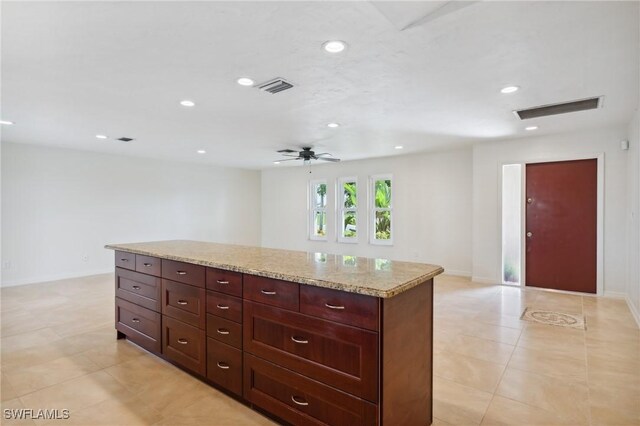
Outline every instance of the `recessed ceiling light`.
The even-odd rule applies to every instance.
[[[14,123],[15,122],[4,120],[0,120],[0,124],[7,125],[13,125]]]
[[[519,90],[521,88],[518,86],[508,86],[501,89],[501,93],[506,94],[514,93],[515,92]]]
[[[398,145],[398,146],[393,147],[397,150],[399,150],[403,149],[403,146]]]
[[[242,77],[237,79],[237,83],[240,85],[245,86],[252,86],[254,85],[254,81],[251,79],[246,77]]]
[[[538,126],[527,126],[529,127],[525,127],[526,132],[527,131],[531,131],[539,129],[538,128]]]
[[[332,128],[336,128],[340,126],[340,124],[339,123],[331,122],[333,123],[329,123],[328,122],[327,127]]]
[[[181,105],[187,107],[191,107],[195,106],[195,102],[194,102],[190,100],[184,100],[180,102]]]
[[[345,42],[337,40],[332,40],[334,41],[326,41],[322,46],[324,50],[330,53],[338,53],[344,51],[347,46]]]
[[[197,153],[200,154],[204,154],[207,152],[204,150],[197,150]]]
[[[95,136],[97,137],[95,138],[101,139],[105,139],[109,138],[105,135],[99,134]]]
[[[275,161],[272,163],[276,164],[280,164],[280,161]]]

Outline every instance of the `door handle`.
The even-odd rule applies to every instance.
[[[533,236],[532,231],[531,233],[530,231],[526,233],[526,235],[528,238],[532,238],[532,234]]]
[[[533,202],[533,198],[529,197],[528,199],[527,197],[527,204],[532,204]]]

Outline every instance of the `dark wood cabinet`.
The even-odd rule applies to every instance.
[[[258,407],[293,425],[430,425],[432,417],[432,396],[433,280],[428,281],[390,298],[380,298],[313,286],[121,251],[115,251],[115,324],[119,338],[124,337],[173,363],[252,406]]]

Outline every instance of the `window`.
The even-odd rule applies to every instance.
[[[502,282],[505,284],[512,284],[519,285],[521,282],[521,228],[522,176],[522,164],[507,164],[502,166]]]
[[[337,201],[338,211],[338,222],[340,225],[340,230],[338,234],[338,242],[344,242],[357,243],[358,239],[357,222],[357,182],[356,178],[342,178],[338,180],[338,187],[336,192],[338,197]]]
[[[393,224],[392,201],[392,193],[391,189],[392,183],[392,175],[379,175],[371,177],[371,234],[370,242],[374,244],[382,244],[391,245],[393,242]]]
[[[324,181],[310,181],[310,194],[309,198],[310,212],[310,239],[317,240],[327,240],[327,216],[326,212],[327,198],[327,183]]]

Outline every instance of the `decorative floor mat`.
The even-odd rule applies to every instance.
[[[544,324],[586,330],[586,324],[584,316],[580,314],[573,314],[550,311],[527,307],[522,314],[520,318],[522,320]]]

